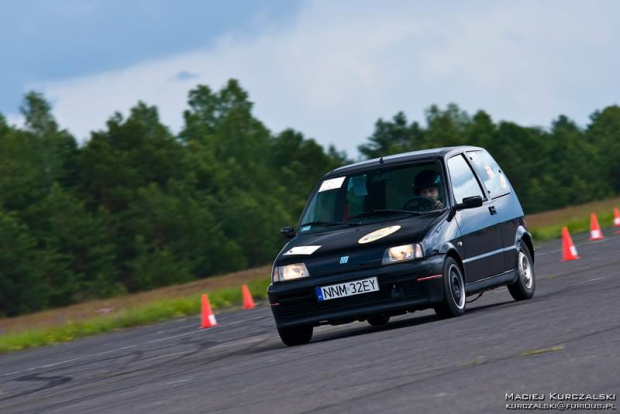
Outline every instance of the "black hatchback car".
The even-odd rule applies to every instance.
[[[310,342],[314,326],[367,320],[373,327],[387,324],[391,316],[432,307],[440,317],[454,317],[464,314],[467,297],[505,284],[515,300],[531,299],[535,291],[534,252],[532,236],[527,230],[521,205],[508,179],[492,156],[484,148],[463,146],[419,151],[383,157],[342,167],[328,173],[317,184],[306,205],[297,228],[284,227],[282,233],[291,239],[278,255],[274,263],[268,295],[280,337],[287,346]]]

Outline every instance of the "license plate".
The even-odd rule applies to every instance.
[[[379,285],[376,277],[371,278],[321,287],[316,287],[315,290],[318,300],[322,301],[361,294],[373,292],[379,290]]]

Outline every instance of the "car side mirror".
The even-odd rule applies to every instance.
[[[286,238],[291,238],[295,237],[295,231],[293,227],[287,226],[286,227],[282,227],[280,230],[281,234]]]
[[[473,208],[482,206],[483,201],[481,196],[473,196],[471,197],[466,197],[464,198],[462,203],[459,203],[455,206],[457,210]]]

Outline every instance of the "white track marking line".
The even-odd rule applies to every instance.
[[[142,344],[135,344],[132,345],[116,349],[101,352],[71,359],[49,364],[44,365],[36,367],[33,367],[9,373],[3,374],[2,377],[4,377],[21,373],[35,370],[39,369],[43,369],[53,367],[59,365],[68,363],[92,357],[104,355],[115,352],[130,349],[137,347]]]
[[[170,382],[169,382],[165,385],[170,385],[180,383],[186,382],[192,380],[190,379],[181,379],[183,380],[178,380]]]
[[[163,338],[160,338],[137,344],[127,346],[97,353],[85,355],[80,357],[43,365],[3,374],[1,377],[5,377],[31,371],[49,368],[85,359],[96,357],[130,349],[145,345],[194,334],[199,333],[203,333],[214,332],[209,330],[196,329],[192,331]],[[259,317],[255,317],[240,321],[229,323],[225,325],[226,327],[239,324],[258,319],[262,319],[266,317],[263,316]]]

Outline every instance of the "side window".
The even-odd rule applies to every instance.
[[[462,203],[463,199],[467,197],[480,196],[484,199],[485,197],[481,188],[471,169],[462,155],[458,155],[449,159],[448,162],[449,173],[452,181],[452,188],[456,203]]]
[[[494,198],[510,193],[510,188],[505,175],[502,171],[497,163],[489,153],[485,151],[478,150],[467,152],[467,156],[470,160],[474,168],[483,181],[485,186],[489,192],[490,198]]]

